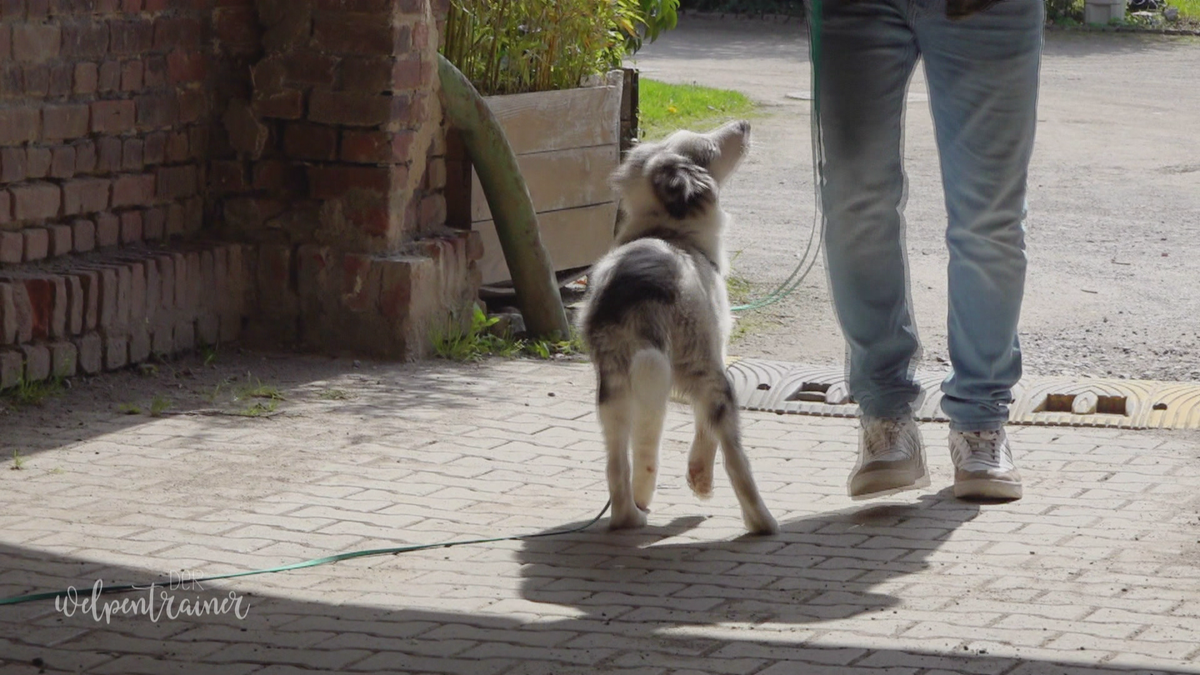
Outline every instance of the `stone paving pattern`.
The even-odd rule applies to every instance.
[[[723,472],[711,502],[696,501],[682,479],[692,423],[681,407],[670,418],[658,496],[646,531],[609,534],[602,525],[571,535],[359,559],[284,573],[205,584],[204,598],[243,594],[250,614],[242,620],[226,615],[155,622],[144,616],[63,616],[50,601],[0,608],[0,673],[278,675],[309,672],[516,674],[622,673],[632,675],[842,673],[893,675],[1084,673],[1200,673],[1200,436],[1190,432],[1137,432],[1065,428],[1016,428],[1012,434],[1026,482],[1026,499],[1007,505],[970,504],[952,498],[945,425],[924,424],[934,482],[929,491],[873,502],[851,502],[843,486],[854,461],[856,431],[853,420],[746,413],[743,431],[764,496],[783,527],[778,537],[747,538]],[[131,416],[109,411],[69,414],[48,430],[22,412],[0,416],[0,450],[26,454],[20,470],[0,470],[0,597],[104,582],[145,582],[174,569],[213,574],[267,567],[359,549],[554,530],[590,520],[607,500],[602,443],[592,406],[593,376],[586,362],[505,361],[330,367],[328,360],[293,358],[279,382],[287,395],[277,415],[259,419],[203,415]]]

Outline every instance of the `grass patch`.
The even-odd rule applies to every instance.
[[[650,79],[641,79],[639,85],[639,108],[641,133],[646,140],[657,140],[678,129],[704,131],[728,121],[744,118],[755,111],[756,106],[748,97],[739,92],[693,85],[668,84]]]
[[[441,328],[434,331],[431,337],[436,355],[443,359],[462,362],[477,361],[487,357],[511,358],[522,355],[538,358],[549,359],[558,356],[569,356],[583,353],[582,339],[573,334],[568,340],[528,340],[509,335],[499,335],[491,329],[501,320],[497,317],[489,317],[478,305],[473,312],[470,325],[465,328],[456,320],[452,318]]]
[[[236,415],[246,417],[260,417],[275,412],[278,405],[278,400],[270,399],[271,400],[257,402],[235,413]]]
[[[153,417],[159,417],[170,408],[172,404],[170,400],[162,396],[155,396],[152,400],[149,413]]]
[[[265,384],[256,378],[249,378],[252,383],[249,383],[239,389],[236,394],[236,398],[240,400],[252,398],[265,399],[276,401],[281,401],[286,399],[278,388],[272,385]]]
[[[61,394],[64,388],[62,377],[55,377],[45,381],[32,381],[20,380],[17,385],[3,394],[0,399],[14,407],[35,406],[42,406],[48,398],[55,397]]]
[[[12,456],[13,456],[13,464],[10,470],[23,470],[24,458],[20,454],[19,450],[14,448]]]
[[[1200,0],[1169,0],[1168,6],[1176,7],[1179,11],[1180,18],[1189,19],[1195,21],[1200,21]]]

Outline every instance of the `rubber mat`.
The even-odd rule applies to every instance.
[[[1131,380],[1026,377],[1015,388],[1010,423],[1029,425],[1106,427],[1130,429],[1200,429],[1200,382],[1166,382]],[[790,414],[842,417],[858,415],[858,407],[851,398],[843,369],[752,359],[736,359],[728,367],[741,407],[751,410]],[[948,421],[940,408],[941,395],[940,386],[946,372],[918,371],[916,378],[924,391],[916,406],[916,417],[923,421]]]

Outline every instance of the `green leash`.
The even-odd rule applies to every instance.
[[[427,550],[513,541],[521,541],[577,533],[586,530],[598,522],[607,512],[611,503],[609,501],[596,516],[584,525],[562,530],[525,535],[468,540],[357,551],[319,558],[277,567],[211,576],[193,580],[197,583],[284,572],[330,564],[353,559],[374,556],[402,554]],[[43,600],[50,600],[68,596],[71,590],[58,590],[0,599],[0,606],[14,605]],[[125,584],[127,585],[105,586],[100,590],[100,594],[104,595],[146,590],[148,585]]]
[[[814,267],[820,250],[820,242],[817,236],[819,214],[814,214],[814,224],[804,253],[800,262],[788,277],[773,290],[763,297],[744,304],[732,307],[732,311],[738,312],[758,310],[780,302],[795,292]],[[816,168],[820,159],[820,136],[819,115],[820,103],[819,70],[823,23],[823,0],[810,0],[807,14],[810,38],[810,61],[812,65],[812,82],[814,158],[814,174],[818,184],[817,195],[819,205],[819,172]]]

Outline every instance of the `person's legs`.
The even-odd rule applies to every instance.
[[[816,155],[830,286],[836,313],[848,345],[848,382],[863,414],[859,464],[850,475],[849,492],[855,498],[873,497],[929,484],[920,439],[912,418],[912,405],[920,390],[911,373],[919,346],[910,308],[902,213],[905,191],[902,155],[904,105],[907,85],[918,57],[908,0],[826,0],[822,3],[820,42],[814,42],[814,106]]]
[[[902,162],[903,111],[907,85],[918,57],[915,38],[909,26],[906,0],[827,0],[823,3],[820,53],[815,53],[817,159],[830,284],[836,313],[847,341],[850,390],[866,416],[897,417],[911,414],[911,405],[920,391],[910,372],[919,347],[909,305],[902,214],[905,186]]]
[[[943,409],[951,420],[952,430],[965,431],[999,430],[1007,420],[1012,388],[1022,375],[1017,331],[1026,271],[1024,232],[1027,173],[1034,140],[1044,10],[1042,0],[1007,0],[960,20],[946,19],[944,0],[934,0],[913,22],[924,60],[940,157],[948,219],[949,349],[953,372],[943,385]]]
[[[948,338],[953,373],[944,381],[942,407],[951,421],[950,449],[956,467],[955,494],[960,497],[1021,498],[1021,483],[1003,427],[1008,419],[1013,387],[1022,375],[1017,326],[1024,292],[1026,264],[1024,232],[1027,174],[1034,141],[1044,10],[1042,0],[1006,0],[961,20],[946,19],[944,0],[933,0],[914,21],[918,44],[923,52],[941,164],[948,216],[947,241],[950,253]]]

